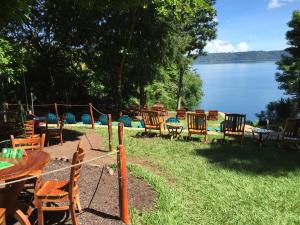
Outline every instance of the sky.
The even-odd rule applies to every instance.
[[[300,10],[300,0],[217,0],[215,7],[217,11],[216,21],[218,22],[217,31],[217,38],[206,45],[205,50],[210,53],[223,52],[229,52],[250,51],[263,50],[267,51],[272,50],[281,50],[287,48],[287,43],[285,38],[285,34],[288,29],[287,23],[291,20],[293,10]]]

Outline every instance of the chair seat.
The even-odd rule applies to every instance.
[[[300,138],[294,137],[284,137],[284,140],[289,141],[300,141]]]
[[[160,129],[160,125],[146,125],[146,128],[149,129]]]
[[[200,134],[207,134],[207,131],[205,130],[189,129],[190,134],[191,133]]]
[[[68,194],[69,182],[66,180],[62,181],[50,180],[52,181],[47,181],[37,192],[36,194],[37,198],[42,200],[44,199],[48,199],[52,201],[55,199],[67,200]]]

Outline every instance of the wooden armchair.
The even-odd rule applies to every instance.
[[[5,215],[6,209],[4,208],[0,208],[0,225],[6,225],[6,220]]]
[[[299,147],[300,141],[300,119],[298,119],[290,118],[286,120],[284,128],[280,127],[278,133],[278,146],[281,147],[281,144],[286,143],[291,144],[295,144],[298,150],[299,148],[300,150],[300,145]]]
[[[161,136],[163,129],[164,131],[164,119],[159,114],[159,112],[155,111],[143,110],[141,111],[141,115],[142,117],[144,122],[145,132],[147,132],[147,130],[159,130]]]
[[[195,112],[198,113],[205,113],[205,110],[200,109],[196,109]]]
[[[236,137],[240,138],[241,145],[243,143],[245,126],[246,120],[246,115],[238,114],[225,114],[225,119],[223,125],[223,134],[224,132],[223,142],[225,142],[225,137],[228,136],[232,137]]]
[[[210,120],[218,120],[218,110],[209,110],[208,113],[207,119]]]
[[[63,133],[64,121],[64,117],[61,117],[59,123],[59,127],[50,127],[48,126],[48,122],[46,122],[46,133],[47,145],[49,148],[50,143],[50,139],[58,139],[60,140],[60,144],[63,145]]]
[[[201,113],[189,112],[188,111],[187,116],[188,133],[188,137],[191,138],[191,135],[194,134],[203,135],[205,136],[204,141],[205,142],[207,142],[207,120],[206,115],[205,113]]]
[[[24,138],[16,138],[12,135],[10,136],[11,142],[13,148],[20,148],[24,150],[42,150],[44,149],[45,135],[46,134],[42,134],[41,138],[39,135],[34,135],[30,137]]]
[[[176,110],[177,113],[176,118],[184,120],[186,117],[186,110],[184,109],[180,109]]]
[[[35,194],[37,200],[38,210],[38,225],[43,225],[44,223],[43,215],[43,211],[53,211],[70,210],[73,225],[77,225],[78,223],[75,212],[75,206],[80,211],[79,192],[79,181],[82,165],[83,164],[77,165],[80,163],[82,163],[85,155],[85,152],[80,142],[78,146],[76,151],[73,156],[72,163],[73,167],[71,168],[70,179],[61,181],[53,180],[47,181]],[[60,203],[68,203],[68,205],[57,205]]]

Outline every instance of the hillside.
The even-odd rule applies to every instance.
[[[288,54],[284,51],[247,51],[249,52],[245,52],[223,53],[212,53],[208,54],[205,56],[199,56],[194,62],[194,64],[210,64],[229,63],[236,63],[253,62],[274,61],[276,61],[280,59],[281,55],[285,55]]]

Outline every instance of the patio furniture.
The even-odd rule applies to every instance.
[[[210,120],[215,120],[213,121],[218,120],[218,110],[209,110],[208,112],[207,119]]]
[[[179,139],[181,133],[183,129],[183,125],[179,123],[170,122],[165,124],[169,133],[171,141],[172,140],[175,138]]]
[[[166,108],[163,104],[159,103],[156,103],[152,106],[151,111],[157,111],[159,112],[159,116],[164,116],[168,115],[167,109]]]
[[[252,130],[253,138],[257,140],[260,148],[262,147],[264,141],[268,138],[270,133],[271,133],[271,130],[260,128],[253,128]]]
[[[68,111],[65,115],[65,119],[67,124],[76,124],[76,119],[74,114],[69,112]]]
[[[46,123],[46,133],[47,145],[49,148],[50,144],[50,139],[58,139],[60,140],[60,144],[63,145],[63,132],[64,122],[64,118],[61,118],[59,122],[59,127],[49,127],[48,123]]]
[[[145,132],[147,132],[147,130],[159,130],[161,136],[163,129],[164,131],[164,119],[158,114],[160,113],[156,111],[142,110],[141,113],[142,117],[144,122]]]
[[[10,136],[11,142],[13,148],[19,148],[25,150],[41,150],[41,152],[44,148],[45,136],[45,134],[42,134],[41,137],[39,135],[35,135],[30,137],[24,138],[15,138],[14,135],[12,135]]]
[[[195,112],[198,113],[205,113],[205,110],[200,109],[196,109]]]
[[[299,147],[300,141],[300,119],[290,118],[288,118],[285,123],[284,129],[283,127],[280,127],[278,133],[277,137],[278,141],[278,145],[280,148],[283,143],[292,144],[296,144],[294,145],[298,148],[296,149],[300,149],[300,145]]]
[[[190,139],[192,134],[204,135],[204,142],[207,142],[207,121],[206,114],[202,113],[188,112],[187,115],[188,134],[188,136]]]
[[[101,125],[108,125],[108,115],[104,114],[102,114],[99,118],[99,123],[100,121]]]
[[[4,158],[0,157],[0,161],[10,162],[14,165],[0,170],[0,182],[7,182],[20,179],[30,175],[36,171],[42,170],[47,164],[50,160],[50,155],[43,151],[26,151],[27,156],[25,156],[22,158]],[[20,224],[27,225],[31,225],[27,215],[24,214],[20,209],[21,205],[18,199],[19,194],[25,185],[26,181],[21,181],[19,182],[4,186],[5,188],[0,189],[0,207],[6,209],[6,214],[14,217]],[[24,202],[22,204],[24,207]]]
[[[52,124],[57,124],[57,121],[58,119],[55,114],[51,113],[48,113],[46,117],[48,118],[46,118],[47,122],[47,123]]]
[[[0,208],[0,225],[6,225],[6,220],[5,215],[6,209],[2,208]]]
[[[78,165],[76,164],[82,163],[85,155],[85,152],[81,145],[81,142],[80,142],[75,153],[74,153],[72,161],[72,165],[76,165],[71,169],[70,179],[61,181],[54,180],[46,181],[45,183],[35,194],[37,200],[38,210],[38,225],[44,225],[43,211],[53,211],[70,210],[73,225],[77,225],[78,224],[75,212],[75,206],[80,210],[79,193],[79,181],[82,164]],[[68,203],[68,205],[57,205],[60,203]]]
[[[123,116],[122,116],[118,119],[120,120],[118,121],[123,123],[125,127],[132,127],[132,120],[129,116],[125,115]]]
[[[85,124],[91,124],[92,122],[90,114],[84,113],[81,117],[81,119],[84,125]]]
[[[186,117],[186,110],[184,109],[178,109],[176,110],[177,114],[176,117],[179,119],[184,120]]]
[[[246,115],[240,114],[227,114],[226,112],[225,117],[225,119],[223,125],[223,134],[224,132],[223,143],[225,140],[225,136],[234,137],[240,138],[241,145],[243,142],[244,134],[246,119]]]

